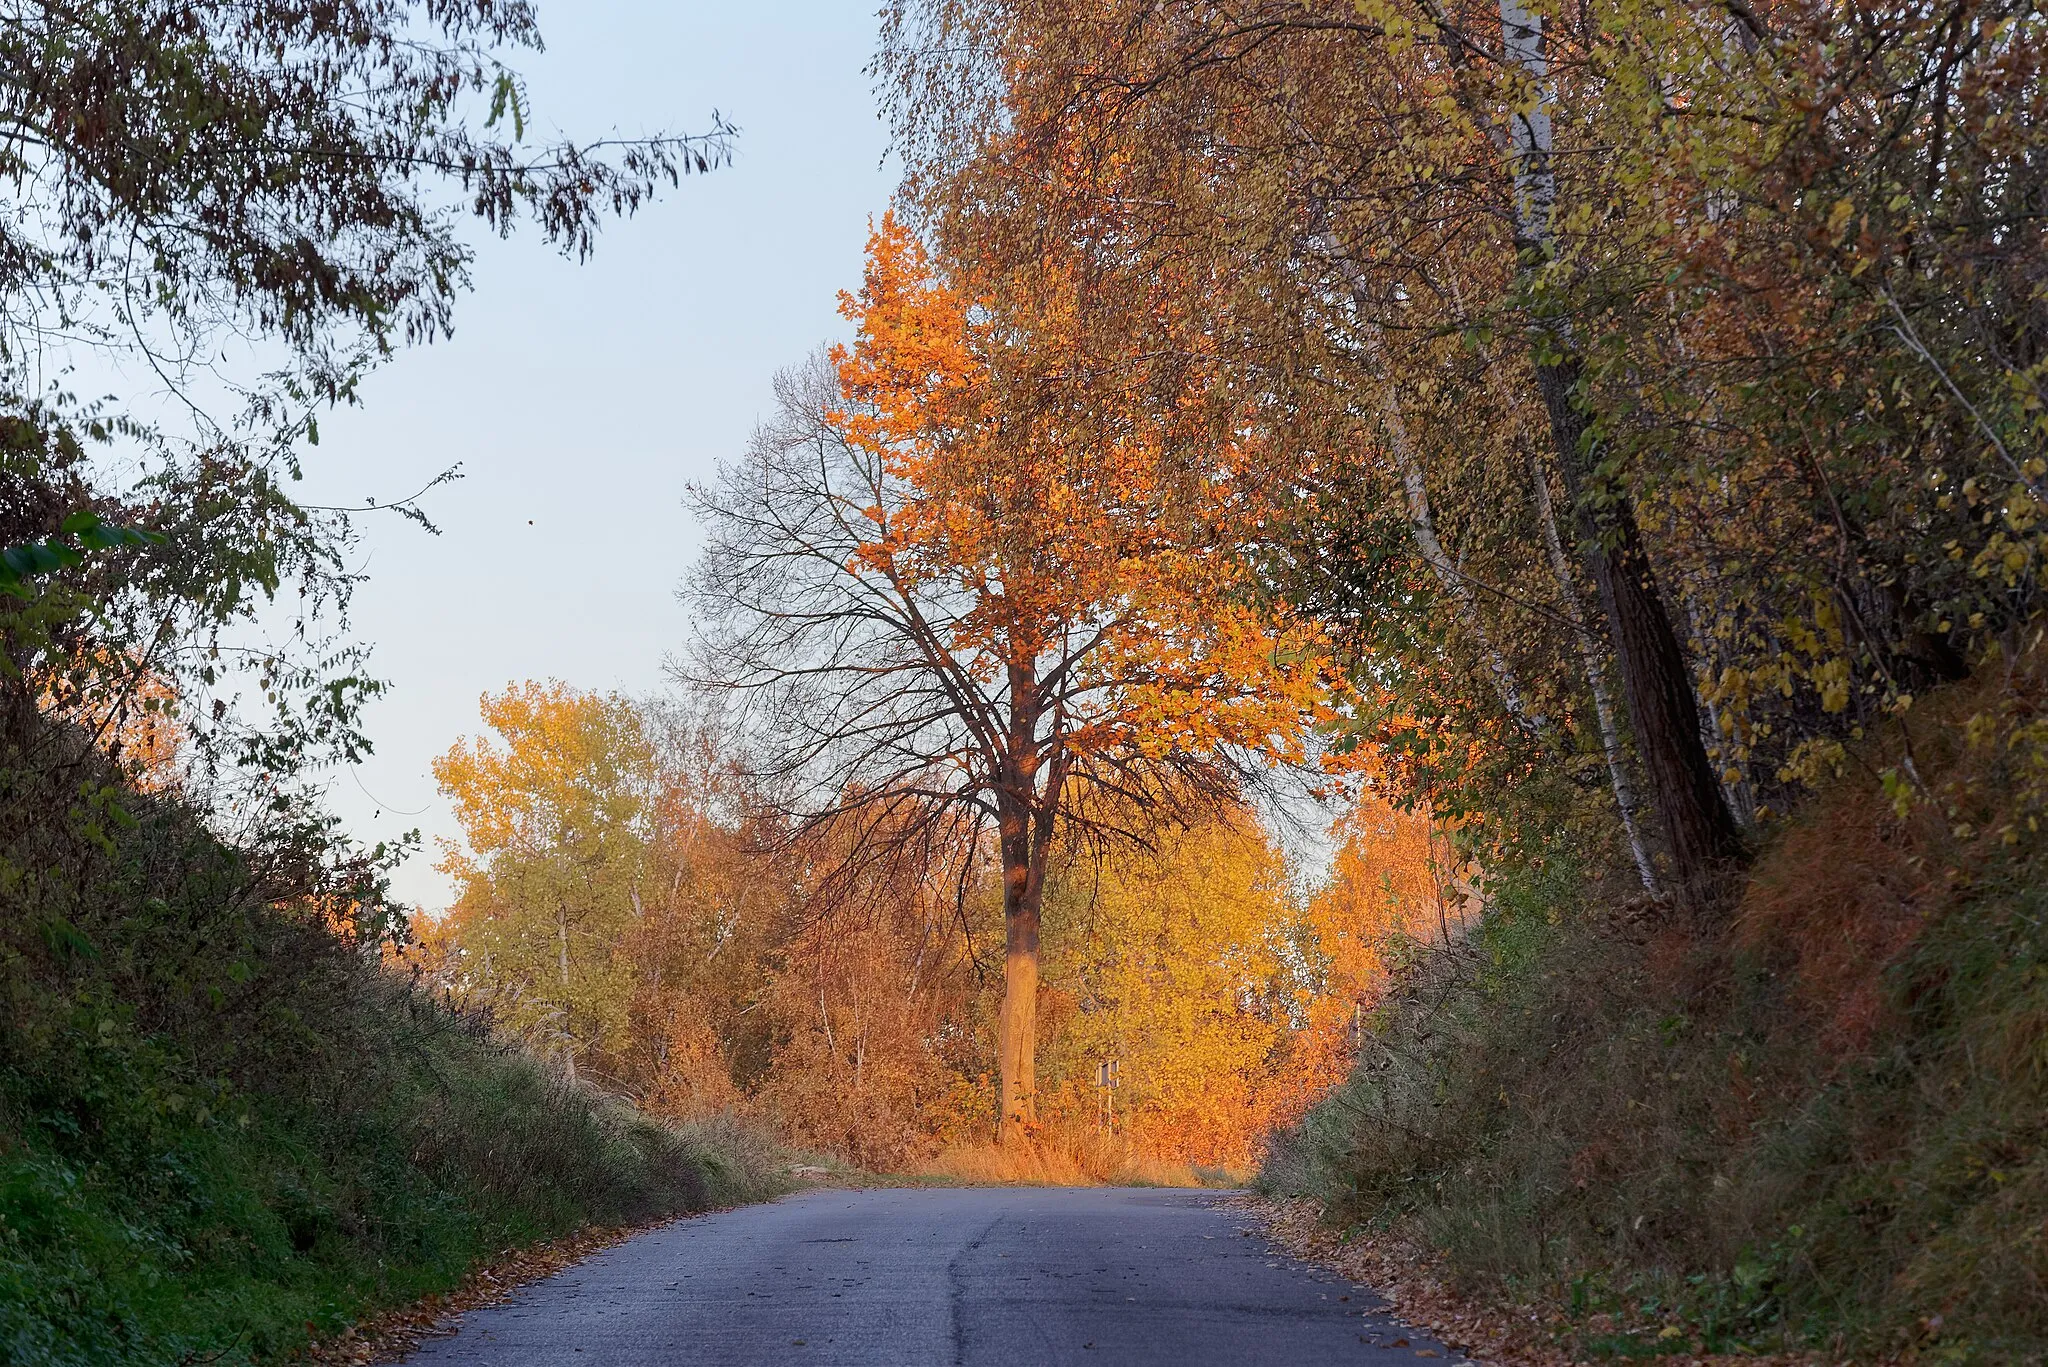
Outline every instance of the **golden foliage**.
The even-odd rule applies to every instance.
[[[1250,1166],[1266,1126],[1263,1079],[1291,1024],[1277,995],[1285,938],[1295,917],[1283,861],[1249,812],[1236,811],[1185,830],[1163,831],[1153,850],[1113,851],[1098,860],[1075,859],[1053,897],[1073,903],[1047,940],[1046,982],[1048,1039],[1041,1063],[1047,1082],[1043,1106],[1071,1123],[1091,1121],[1098,1103],[1096,1064],[1115,1059],[1119,1075],[1114,1100],[1132,1152],[1242,1171]]]
[[[741,777],[711,734],[655,707],[551,684],[526,684],[483,699],[490,736],[456,744],[436,766],[470,837],[444,859],[462,894],[448,915],[421,928],[424,955],[446,985],[580,1072],[630,1093],[651,1112],[682,1120],[742,1109],[772,1122],[787,1139],[877,1169],[993,1170],[978,1147],[995,1137],[995,1029],[1002,979],[984,968],[1001,902],[985,863],[935,873],[878,861],[845,882],[852,843],[880,836],[850,822],[793,845],[767,839]],[[1246,1172],[1274,1124],[1296,1113],[1342,1069],[1351,1018],[1389,968],[1389,944],[1438,925],[1429,823],[1369,796],[1341,825],[1342,844],[1328,885],[1306,900],[1293,887],[1287,862],[1248,809],[1147,829],[1146,845],[1064,845],[1048,888],[1037,1063],[1044,1081],[1033,1150],[996,1165],[1023,1175]],[[1118,1062],[1114,1135],[1100,1132],[1097,1064]]]
[[[1420,945],[1464,929],[1464,902],[1450,887],[1450,843],[1439,838],[1429,815],[1397,807],[1368,787],[1332,833],[1342,838],[1328,882],[1307,900],[1304,943],[1317,968],[1296,1006],[1301,1023],[1283,1067],[1274,1074],[1271,1125],[1291,1123],[1348,1073],[1357,1034],[1393,974]]]
[[[580,693],[559,683],[527,683],[481,699],[482,718],[498,737],[460,741],[434,762],[434,772],[464,831],[464,846],[445,843],[440,868],[457,882],[458,895],[436,937],[457,953],[452,975],[470,996],[488,1001],[499,1019],[575,1069],[579,1057],[622,1037],[628,1024],[632,972],[617,950],[634,922],[648,846],[647,804],[654,782],[654,756],[639,715],[623,698]]]

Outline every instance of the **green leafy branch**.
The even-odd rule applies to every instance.
[[[165,544],[164,535],[138,528],[109,523],[90,511],[79,511],[66,518],[58,534],[40,541],[0,548],[0,593],[23,599],[30,597],[28,582],[83,563],[84,552]]]

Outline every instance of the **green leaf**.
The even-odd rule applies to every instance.
[[[29,543],[0,550],[0,561],[18,576],[45,575],[83,562],[79,552],[60,543],[47,541]]]
[[[136,528],[104,523],[99,523],[78,533],[80,544],[90,550],[97,550],[165,544],[167,539],[161,534]]]
[[[82,510],[69,515],[63,522],[61,529],[64,534],[76,535],[96,529],[103,525],[98,515],[90,511]]]
[[[61,917],[52,917],[44,922],[41,929],[46,944],[52,953],[79,959],[99,958],[99,951],[90,939],[71,922]]]

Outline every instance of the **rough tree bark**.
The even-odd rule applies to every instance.
[[[1655,579],[1632,504],[1623,491],[1605,487],[1597,500],[1588,497],[1596,453],[1580,392],[1584,366],[1562,325],[1531,329],[1532,364],[1564,481],[1613,640],[1622,684],[1672,868],[1674,890],[1681,899],[1696,903],[1708,895],[1718,870],[1742,855],[1741,831],[1726,803],[1700,733],[1699,710],[1688,662]],[[1529,77],[1537,99],[1509,116],[1509,149],[1515,184],[1515,245],[1525,277],[1552,257],[1556,181],[1552,161],[1551,88],[1543,46],[1542,18],[1517,0],[1500,0],[1505,53]]]

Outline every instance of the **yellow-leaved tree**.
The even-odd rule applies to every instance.
[[[1269,1119],[1277,1126],[1296,1120],[1351,1069],[1358,1033],[1405,959],[1421,944],[1445,939],[1463,929],[1467,902],[1453,886],[1452,843],[1441,837],[1427,812],[1401,808],[1368,786],[1331,831],[1339,842],[1326,882],[1305,900],[1298,948],[1306,959],[1301,991],[1293,1007],[1297,1028],[1270,1087],[1274,1102]]]
[[[1286,940],[1299,916],[1290,899],[1286,863],[1250,812],[1233,808],[1172,835],[1154,848],[1124,847],[1064,868],[1050,897],[1058,913],[1047,941],[1047,1012],[1046,1095],[1070,1117],[1086,1117],[1101,1103],[1098,1068],[1115,1062],[1114,1122],[1128,1149],[1149,1158],[1247,1170],[1270,1126],[1268,1072],[1288,1036]]]
[[[640,882],[649,853],[649,817],[656,789],[654,751],[639,712],[622,696],[579,692],[557,682],[529,682],[481,699],[482,718],[496,736],[461,740],[434,762],[433,770],[465,833],[462,846],[444,842],[441,869],[457,883],[458,896],[436,935],[453,953],[452,975],[472,999],[488,1002],[500,1020],[552,1055],[574,1076],[580,1055],[622,1043],[634,987],[633,971],[617,948],[635,924]]]

